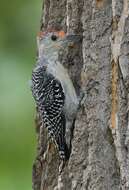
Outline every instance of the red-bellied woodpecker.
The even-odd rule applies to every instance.
[[[56,146],[59,152],[60,159],[64,161],[68,159],[70,151],[72,125],[76,115],[77,110],[79,103],[73,84],[69,76],[66,68],[60,63],[59,58],[58,60],[60,51],[64,51],[69,46],[71,46],[71,44],[78,43],[81,37],[77,35],[67,35],[62,31],[51,31],[43,33],[38,38],[38,58],[37,63],[32,73],[32,83],[31,87],[33,96],[36,102],[41,119],[48,131],[49,136]]]

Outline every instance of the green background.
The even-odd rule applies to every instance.
[[[40,16],[41,14],[42,0],[30,0],[14,0],[10,1],[4,0],[0,6],[0,190],[31,190],[32,188],[31,175],[32,177],[32,166],[36,151],[36,139],[34,123],[34,101],[33,101],[28,81],[31,77],[32,68],[35,62],[36,48],[36,34],[39,30]]]

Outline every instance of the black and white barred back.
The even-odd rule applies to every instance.
[[[63,109],[65,101],[65,97],[61,83],[50,74],[47,73],[45,67],[38,67],[33,71],[32,76],[32,93],[38,107],[39,113],[43,123],[46,128],[47,128],[49,137],[51,138],[56,146],[59,152],[59,155],[61,159],[67,159],[68,155],[68,150],[65,139],[65,127],[66,125],[65,116],[63,113]]]

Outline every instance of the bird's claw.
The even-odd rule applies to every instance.
[[[85,99],[86,101],[86,96],[85,92],[81,91],[80,93],[79,100],[79,108],[84,105]]]

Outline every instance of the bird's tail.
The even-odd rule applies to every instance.
[[[67,161],[69,159],[70,155],[70,151],[65,141],[65,137],[61,138],[60,138],[57,144],[58,144],[59,155],[61,160],[63,160]]]

